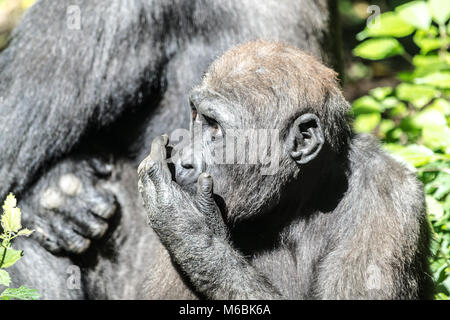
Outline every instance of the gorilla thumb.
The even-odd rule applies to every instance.
[[[213,205],[214,203],[212,191],[213,189],[213,181],[211,175],[208,173],[204,172],[198,177],[197,188],[197,199],[202,202],[205,201],[209,203],[210,201]]]
[[[201,210],[208,211],[215,210],[215,203],[213,197],[213,180],[211,176],[207,173],[203,173],[198,177],[197,190],[197,202]]]

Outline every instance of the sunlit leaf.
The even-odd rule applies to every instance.
[[[411,25],[412,25],[419,29],[428,29],[431,23],[432,18],[431,17],[427,3],[424,1],[412,1],[400,6],[395,9],[400,18]]]
[[[24,286],[22,286],[18,288],[9,288],[2,292],[0,296],[1,299],[4,300],[18,299],[23,300],[35,300],[39,299],[40,295],[37,291],[36,289],[31,289]]]
[[[26,228],[25,228],[21,230],[16,234],[19,236],[27,236],[31,235],[34,231],[35,230],[30,230]]]
[[[448,100],[439,98],[440,99],[435,99],[432,104],[431,104],[426,108],[438,110],[440,112],[445,115],[450,115],[450,103]]]
[[[411,74],[411,78],[407,81],[413,81],[417,78],[423,77],[427,75],[432,74],[436,72],[445,71],[445,70],[450,71],[450,64],[445,61],[446,60],[440,57],[443,55],[437,56],[439,55],[431,55],[427,56],[421,55],[416,55],[413,59],[413,63],[416,68]]]
[[[387,12],[379,15],[379,23],[370,26],[365,28],[364,30],[357,34],[357,39],[361,41],[369,37],[402,37],[410,35],[415,29],[412,25],[407,23],[402,19],[394,12]]]
[[[450,154],[450,129],[444,125],[442,126],[438,125],[435,126],[427,126],[423,128],[422,134],[422,138],[423,144],[430,148],[430,149],[438,151],[439,150],[443,151]]]
[[[426,54],[431,51],[434,50],[441,48],[443,44],[443,40],[442,39],[438,37],[438,33],[436,28],[433,25],[430,29],[426,30],[418,30],[413,37],[413,40],[421,50],[422,54]]]
[[[428,75],[424,77],[415,79],[414,82],[418,84],[422,84],[431,85],[439,88],[446,89],[450,89],[450,72],[435,72],[435,73]]]
[[[429,5],[431,14],[434,20],[439,24],[445,24],[446,22],[450,17],[450,1],[448,0],[429,0]]]
[[[11,194],[9,194],[6,199],[3,206],[3,214],[1,218],[1,223],[2,227],[5,232],[17,232],[21,227],[21,214],[20,209],[16,207],[16,201],[15,197]]]
[[[354,122],[354,127],[355,131],[360,133],[365,132],[369,132],[373,131],[380,122],[381,118],[380,114],[378,113],[372,113],[370,114],[362,114],[357,117],[356,118]]]
[[[354,101],[352,105],[354,114],[357,115],[368,113],[381,112],[383,111],[383,107],[381,103],[375,100],[373,97],[369,96],[364,96],[360,98],[359,98]]]
[[[412,144],[405,147],[393,144],[387,144],[383,147],[393,154],[396,158],[409,164],[415,167],[419,167],[427,164],[432,160],[434,155],[433,151],[424,146],[420,145]]]
[[[420,108],[428,103],[435,97],[439,96],[439,91],[432,87],[428,86],[411,84],[406,83],[402,83],[396,87],[396,94],[399,99],[411,102],[415,107]]]
[[[393,91],[392,87],[380,87],[369,90],[369,93],[378,100],[380,101],[382,100],[392,93]]]
[[[433,197],[428,195],[426,197],[426,202],[428,213],[432,215],[434,219],[439,219],[443,216],[444,212],[442,205]]]
[[[366,59],[373,60],[378,60],[394,56],[403,54],[404,50],[403,46],[394,38],[385,38],[381,39],[370,39],[365,41],[357,46],[353,51],[355,55]]]
[[[394,121],[389,119],[383,119],[380,124],[379,130],[382,135],[384,136],[388,133],[387,132],[395,128],[395,126],[396,126]]]
[[[390,109],[389,113],[391,117],[403,117],[407,115],[408,114],[406,105],[405,104],[394,97],[389,97],[385,99],[382,101],[383,105]]]
[[[437,186],[437,188],[434,194],[434,197],[440,200],[442,199],[450,193],[450,174],[442,172],[434,182]]]
[[[23,251],[15,250],[11,248],[12,247],[6,249],[6,254],[5,252],[5,248],[1,247],[0,246],[0,267],[3,268],[7,268],[11,266],[17,262],[22,256],[23,255]]]
[[[430,109],[426,108],[426,109],[418,113],[412,117],[412,124],[417,128],[431,127],[431,126],[435,127],[438,126],[446,126],[446,120],[444,115],[437,110],[435,109]]]
[[[9,286],[11,281],[11,279],[7,271],[5,270],[0,269],[0,285],[7,286]]]

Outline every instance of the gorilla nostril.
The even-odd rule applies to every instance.
[[[194,169],[194,167],[190,164],[183,164],[183,166],[182,164],[183,168],[188,169]]]
[[[181,164],[181,166],[185,169],[194,169],[194,167],[191,163],[182,161]]]

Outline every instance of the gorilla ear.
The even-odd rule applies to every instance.
[[[319,119],[315,114],[307,113],[296,118],[289,132],[287,139],[287,149],[291,157],[299,164],[305,164],[314,159],[320,151],[324,143],[324,136]]]

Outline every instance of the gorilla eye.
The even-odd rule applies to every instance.
[[[221,129],[219,125],[216,120],[213,119],[204,115],[203,116],[206,121],[208,125],[208,126],[212,132],[213,135],[215,135],[219,134]]]

